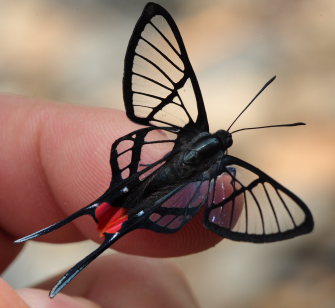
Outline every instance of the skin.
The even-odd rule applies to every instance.
[[[93,201],[105,191],[109,184],[111,175],[109,163],[110,147],[114,140],[140,127],[128,120],[124,112],[116,110],[60,104],[14,96],[0,96],[0,175],[0,212],[0,250],[2,254],[0,261],[1,270],[5,269],[20,251],[22,244],[13,244],[14,240],[53,223],[65,217]],[[175,266],[164,260],[147,258],[179,256],[205,250],[219,242],[221,238],[203,227],[201,212],[181,230],[172,235],[160,234],[145,229],[132,232],[113,245],[113,249],[130,254],[140,255],[141,257],[120,254],[97,259],[63,291],[71,296],[60,294],[50,302],[46,291],[38,289],[26,289],[16,292],[2,280],[0,284],[0,307],[99,307],[77,296],[83,297],[104,307],[198,307],[183,275]],[[90,217],[83,217],[64,227],[36,240],[54,243],[64,243],[83,240],[88,238],[100,242],[95,223]],[[56,280],[38,287],[49,289]],[[162,145],[160,153],[154,153],[158,158],[165,153]]]

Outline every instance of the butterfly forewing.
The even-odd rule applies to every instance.
[[[227,175],[230,179],[226,184],[226,191],[230,192],[217,201],[215,197],[217,186],[214,186],[214,195],[212,202],[209,202],[205,217],[205,225],[209,228],[222,236],[242,241],[263,242],[275,241],[293,237],[305,233],[310,232],[313,227],[313,221],[310,212],[304,203],[295,195],[277,182],[255,167],[243,161],[227,155],[224,160],[223,165]],[[236,169],[236,175],[232,173],[230,168]]]
[[[169,13],[159,6],[149,2],[136,25],[126,53],[123,87],[126,111],[130,119],[140,124],[156,126],[169,126],[181,128],[187,125],[196,123],[199,128],[208,131],[207,117],[198,83],[190,63],[181,37],[177,27]]]

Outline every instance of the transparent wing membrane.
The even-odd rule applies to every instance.
[[[232,188],[230,185],[230,177],[226,172],[218,173],[218,163],[212,166],[209,172],[200,173],[197,180],[186,183],[173,190],[155,203],[157,204],[153,206],[149,216],[148,220],[145,224],[145,228],[151,229],[158,232],[170,233],[178,231],[182,227],[195,216],[202,206],[208,206],[214,203],[218,204],[231,194]],[[221,216],[228,215],[229,209],[226,207]],[[233,217],[238,217],[238,206],[236,206],[236,211]]]
[[[203,181],[191,182],[175,190],[166,199],[166,197],[159,201],[159,206],[155,206],[143,228],[145,228],[153,230],[157,232],[172,233],[177,231],[184,226],[187,222],[191,220],[194,216],[205,203],[207,201],[209,188],[209,180]]]
[[[217,185],[214,185],[214,196],[206,211],[205,223],[208,228],[225,237],[231,238],[236,240],[258,242],[265,242],[281,240],[312,231],[313,226],[313,222],[311,214],[307,207],[298,197],[274,180],[255,167],[239,159],[227,156],[224,162],[223,170],[229,178],[229,184],[225,186],[226,192],[228,189],[230,193],[217,202],[215,197],[217,194]],[[236,169],[236,176],[232,173],[230,168]]]
[[[124,136],[115,141],[112,146],[111,153],[112,184],[120,183],[126,179],[134,176],[142,180],[163,164],[169,156],[167,154],[171,152],[175,144],[176,134],[173,130],[169,130],[162,128],[148,127],[135,131]]]
[[[188,124],[196,124],[205,130],[208,130],[206,113],[197,80],[190,63],[180,34],[171,16],[163,8],[151,3],[146,7],[135,28],[128,47],[125,63],[124,82],[124,97],[127,113],[131,120],[144,125],[163,126],[169,126],[181,128]]]

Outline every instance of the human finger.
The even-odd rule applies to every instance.
[[[28,234],[65,217],[94,200],[104,192],[110,181],[109,153],[112,142],[117,138],[139,127],[127,120],[124,113],[116,110],[84,107],[42,102],[18,97],[0,97],[1,140],[2,147],[0,165],[1,177],[0,181],[1,201],[0,224],[4,234],[13,239]],[[114,248],[126,252],[150,256],[167,256],[188,254],[208,248],[218,242],[221,238],[202,227],[202,217],[198,215],[180,231],[172,235],[161,234],[143,230],[132,232],[115,244]],[[40,239],[51,242],[67,242],[88,238],[99,240],[93,221],[83,218]],[[11,251],[18,248],[9,247]],[[162,156],[165,148],[162,147]]]

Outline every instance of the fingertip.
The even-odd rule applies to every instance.
[[[2,279],[0,277],[0,307],[6,307],[25,308],[29,308],[29,306],[25,302],[9,284]]]
[[[0,137],[7,136],[2,143],[5,150],[2,154],[4,159],[0,166],[3,176],[1,180],[2,203],[0,219],[0,224],[9,234],[13,234],[17,238],[24,236],[58,221],[88,204],[100,196],[109,185],[111,177],[109,159],[111,146],[114,140],[140,127],[128,121],[124,112],[108,109],[96,108],[30,101],[21,99],[14,99],[5,107],[7,116],[3,124],[7,131]],[[203,211],[199,212],[189,223],[175,234],[165,234],[142,230],[132,232],[113,247],[121,251],[141,255],[163,257],[183,255],[198,252],[213,246],[221,240],[219,236],[203,227]],[[94,223],[88,218],[83,218],[42,238],[51,242],[67,242],[88,238],[99,240]]]
[[[109,184],[111,176],[109,162],[110,147],[115,139],[134,129],[136,125],[125,120],[125,115],[120,111],[42,102],[27,99],[20,97],[5,97],[1,96],[1,129],[0,140],[2,147],[0,165],[1,177],[0,181],[1,193],[1,205],[0,226],[9,234],[16,238],[24,236],[53,223],[67,216],[101,195]],[[79,231],[71,225],[67,227],[66,231],[61,230],[47,237],[49,241],[70,241],[79,240],[83,238]]]
[[[113,245],[113,248],[121,252],[145,256],[152,257],[174,257],[187,255],[199,252],[211,248],[224,239],[213,232],[204,227],[203,222],[203,209],[194,218],[181,229],[175,233],[171,234],[160,233],[149,230],[142,229],[133,231],[125,236]]]
[[[157,307],[194,308],[199,307],[185,276],[179,268],[173,263],[166,260],[143,257],[132,256],[123,254],[115,254],[98,258],[86,271],[81,274],[81,278],[74,281],[63,290],[71,296],[83,296],[99,304],[103,307],[142,307],[149,308]],[[43,287],[50,288],[55,282],[54,280],[43,284]],[[55,297],[56,300],[60,294]]]

